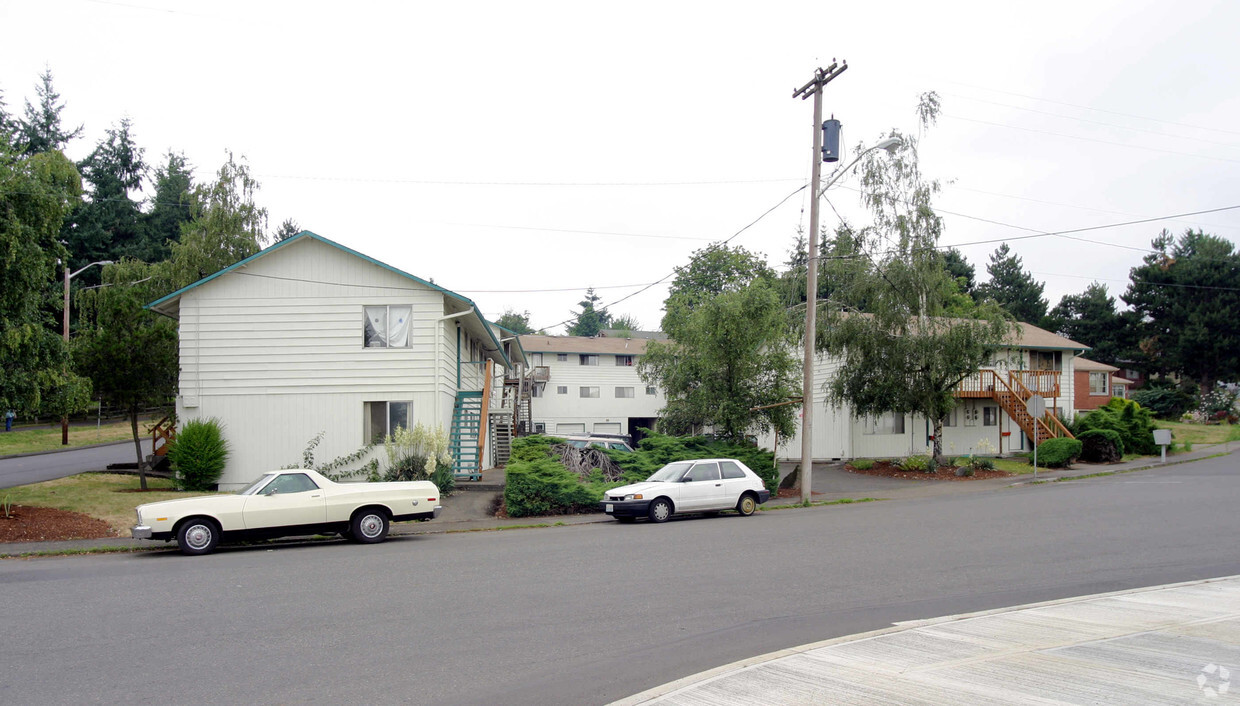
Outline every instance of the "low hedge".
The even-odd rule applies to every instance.
[[[674,437],[650,433],[634,452],[607,451],[608,456],[623,469],[622,481],[609,483],[599,480],[599,472],[583,479],[563,466],[552,454],[551,446],[564,440],[540,435],[522,437],[514,440],[509,463],[506,468],[504,500],[509,517],[519,517],[600,511],[599,504],[606,489],[642,481],[671,461],[710,458],[736,458],[756,472],[773,495],[777,493],[778,474],[774,466],[774,455],[752,445],[728,443],[704,437]]]
[[[1093,429],[1079,433],[1077,439],[1082,443],[1081,460],[1093,463],[1108,463],[1121,460],[1124,453],[1124,444],[1120,433],[1111,429]]]
[[[1082,448],[1082,442],[1076,439],[1064,437],[1048,439],[1038,446],[1036,455],[1039,464],[1048,467],[1068,467],[1072,461],[1080,456]]]

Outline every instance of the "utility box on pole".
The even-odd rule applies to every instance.
[[[839,146],[841,131],[841,122],[833,118],[822,123],[822,162],[837,162],[840,158],[840,151]]]

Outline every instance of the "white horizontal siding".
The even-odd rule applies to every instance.
[[[637,363],[641,357],[634,355],[634,366],[617,366],[614,354],[600,354],[598,366],[581,365],[579,354],[568,354],[568,361],[558,362],[555,353],[543,353],[543,364],[549,368],[549,379],[541,397],[531,400],[533,422],[545,424],[549,433],[554,433],[557,424],[584,424],[586,432],[594,431],[595,425],[621,424],[624,432],[632,433],[627,427],[629,418],[657,418],[659,412],[667,403],[660,389],[656,395],[646,395],[646,384],[637,373]],[[599,398],[581,398],[580,387],[599,387]],[[616,398],[616,387],[633,387],[633,398]],[[561,386],[567,387],[567,394],[559,395],[556,389]]]

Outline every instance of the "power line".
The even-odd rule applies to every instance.
[[[277,174],[255,174],[264,179],[276,179],[360,183],[403,184],[437,186],[471,186],[536,187],[647,187],[732,185],[749,184],[777,183],[801,180],[788,178],[770,179],[641,182],[543,182],[444,180],[382,178],[368,178]]]
[[[1001,123],[965,117],[963,116],[940,113],[940,116],[964,121],[1033,133],[1061,137],[1063,138],[1142,150],[1141,151],[1194,157],[1211,160],[1235,163],[1240,163],[1240,159],[1234,159],[1209,155],[1197,154],[1110,141],[1064,134],[1055,132],[1022,127]]]

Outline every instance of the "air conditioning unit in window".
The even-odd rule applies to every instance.
[[[546,434],[546,423],[534,423],[534,434]]]

